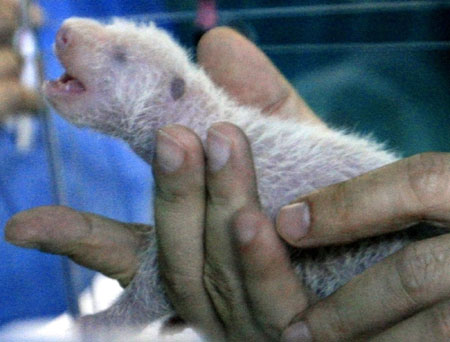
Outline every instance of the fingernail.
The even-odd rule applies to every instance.
[[[223,168],[227,162],[229,158],[231,149],[231,141],[225,136],[221,133],[217,131],[213,128],[210,128],[208,132],[206,148],[206,151],[208,159],[208,167],[212,172],[216,172]]]
[[[183,148],[175,141],[175,139],[165,132],[159,129],[157,133],[156,156],[156,160],[158,164],[162,171],[166,173],[170,173],[174,172],[180,168],[184,160],[185,152]]]
[[[246,226],[241,226],[236,229],[236,235],[238,242],[242,245],[246,245],[250,243],[252,241],[256,234],[256,227],[251,225],[244,225]]]
[[[288,240],[293,241],[297,241],[304,237],[308,234],[310,226],[310,212],[309,207],[306,202],[302,202],[284,206],[280,211],[277,217],[276,222],[277,228],[279,232],[282,236]]]
[[[30,241],[29,232],[33,230],[28,229],[28,225],[21,224],[21,222],[17,220],[16,216],[23,215],[20,213],[12,218],[6,223],[4,230],[4,239],[8,242],[17,246],[22,247],[38,249],[40,246],[37,242],[33,241],[33,236]]]
[[[283,334],[282,333],[281,341],[284,342],[311,342],[312,340],[312,336],[310,331],[307,325],[303,322],[297,322],[285,330]]]

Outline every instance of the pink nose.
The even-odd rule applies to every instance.
[[[65,49],[69,46],[71,42],[70,31],[67,27],[63,26],[58,30],[56,37],[56,48],[61,51]]]

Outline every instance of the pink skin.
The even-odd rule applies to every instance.
[[[65,99],[70,101],[71,97],[84,94],[86,91],[84,84],[79,80],[72,77],[69,70],[73,69],[73,64],[64,61],[73,56],[70,55],[70,46],[76,44],[74,34],[69,34],[67,27],[59,30],[55,41],[54,50],[59,59],[66,69],[68,71],[55,81],[46,81],[44,84],[44,92],[51,98],[58,97],[62,100]],[[80,74],[75,72],[78,76]]]
[[[59,80],[51,81],[45,81],[43,86],[44,92],[50,100],[54,98],[58,98],[58,100],[53,102],[65,101],[69,102],[74,100],[78,101],[82,100],[78,97],[74,99],[76,95],[86,95],[87,91],[93,92],[92,85],[89,81],[89,74],[86,69],[82,67],[78,61],[84,60],[80,58],[81,50],[76,46],[85,46],[89,41],[81,39],[80,35],[66,25],[60,28],[55,39],[54,51],[60,61],[66,70]],[[90,86],[87,90],[85,84]],[[72,77],[76,74],[77,78]]]
[[[101,96],[96,80],[101,78],[101,73],[95,72],[92,68],[88,67],[88,63],[87,59],[93,54],[88,51],[95,51],[95,42],[101,43],[107,40],[106,32],[101,29],[101,25],[94,21],[86,20],[82,24],[67,23],[60,28],[55,39],[54,51],[66,71],[58,80],[45,81],[43,85],[43,92],[48,101],[61,113],[69,115],[67,118],[77,124],[76,120],[77,114],[83,111],[88,111],[89,107],[98,103],[97,97]],[[85,39],[86,35],[92,37],[92,39]]]
[[[58,80],[51,80],[45,81],[42,88],[45,96],[50,103],[61,113],[76,113],[86,108],[79,108],[87,106],[94,101],[96,95],[96,89],[95,84],[92,80],[95,76],[92,72],[83,65],[83,50],[89,47],[89,40],[85,40],[82,35],[78,33],[76,29],[70,27],[66,24],[59,29],[55,40],[54,51],[66,71]],[[96,23],[92,22],[93,26]]]

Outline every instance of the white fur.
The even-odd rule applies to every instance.
[[[154,147],[154,137],[157,129],[168,124],[177,123],[191,127],[203,140],[211,124],[218,121],[229,121],[241,127],[251,142],[262,206],[270,217],[274,218],[280,207],[300,196],[322,187],[349,179],[394,161],[398,158],[370,139],[291,120],[264,117],[258,109],[240,106],[212,82],[203,70],[192,63],[187,54],[168,34],[152,25],[140,26],[124,21],[118,21],[106,26],[87,19],[71,19],[63,25],[70,30],[74,43],[68,51],[56,51],[70,74],[85,83],[88,92],[77,100],[55,97],[47,94],[49,101],[68,119],[79,125],[88,126],[124,139],[144,159],[151,163]],[[309,287],[321,297],[326,297],[357,274],[403,246],[410,239],[404,234],[400,233],[392,236],[372,239],[348,246],[324,248],[313,250],[293,251],[292,258],[298,273]],[[173,313],[162,289],[157,270],[157,255],[154,232],[149,232],[150,246],[142,257],[142,265],[134,279],[118,302],[105,312],[81,319],[85,326],[142,326],[164,315]],[[170,85],[175,76],[185,80],[185,94],[178,100],[171,99]],[[117,47],[124,48],[127,54],[127,63],[119,63],[111,57]]]

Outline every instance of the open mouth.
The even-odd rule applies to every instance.
[[[70,75],[65,73],[57,80],[46,81],[46,88],[53,93],[62,94],[80,94],[86,91],[86,89],[82,82]]]

